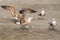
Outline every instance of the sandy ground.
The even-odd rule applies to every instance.
[[[4,9],[0,7],[0,40],[60,40],[60,1],[58,0],[52,0],[54,1],[50,0],[51,1],[47,0],[37,0],[39,1],[35,0],[9,0],[11,1],[5,0],[0,0],[0,6],[3,5],[11,5],[15,6],[17,13],[19,13],[19,10],[22,10],[20,9],[25,7],[28,8],[26,7],[34,9],[38,12],[31,15],[36,19],[32,21],[30,25],[30,29],[28,30],[24,29],[20,29],[21,25],[14,24],[11,20],[12,18],[12,16],[9,11],[5,10]],[[56,19],[57,23],[56,28],[55,26],[56,30],[57,31],[50,31],[48,30],[49,24],[48,26],[48,21],[51,20],[52,16],[53,17]],[[38,15],[40,12],[42,7],[46,9],[45,10],[46,15],[43,20],[39,19],[40,17]]]

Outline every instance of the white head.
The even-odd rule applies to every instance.
[[[52,24],[55,25],[56,25],[56,21],[54,17],[52,20]]]
[[[55,18],[51,19],[54,21],[55,21]]]

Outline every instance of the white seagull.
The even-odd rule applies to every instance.
[[[55,30],[56,22],[55,18],[52,19],[52,20],[47,23],[50,25],[50,30]]]
[[[45,16],[45,11],[43,7],[39,15],[40,16]]]

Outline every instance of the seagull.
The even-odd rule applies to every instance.
[[[21,11],[19,12],[23,14],[22,15],[20,21],[20,22],[22,26],[23,28],[23,26],[27,28],[28,30],[29,28],[28,24],[29,25],[32,21],[33,19],[34,18],[30,16],[31,13],[35,13],[35,10],[34,10],[28,8],[24,9]]]
[[[50,30],[55,30],[56,22],[55,18],[51,18],[53,19],[47,23],[50,25]]]
[[[40,16],[45,16],[45,11],[43,7],[39,15]]]
[[[40,18],[38,19],[45,19],[43,17],[45,16],[45,12],[44,8],[42,8],[40,14],[39,13]]]

